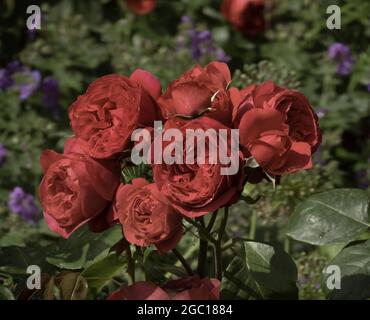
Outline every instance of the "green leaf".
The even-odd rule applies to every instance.
[[[1,285],[0,286],[0,300],[15,300],[13,293],[6,287],[5,287]]]
[[[117,274],[121,271],[124,271],[124,267],[127,263],[126,259],[122,256],[117,256],[114,252],[106,257],[91,265],[80,274],[86,279],[90,290],[94,291],[93,294],[95,294],[99,292],[103,286]]]
[[[175,256],[169,253],[165,255],[161,255],[155,250],[150,248],[145,250],[144,257],[144,269],[146,280],[158,283],[164,282],[168,280],[165,273],[169,273],[180,277],[184,277],[187,275],[183,268],[175,266],[176,260],[177,260]]]
[[[297,277],[297,270],[294,262],[289,255],[280,248],[252,241],[244,241],[241,253],[235,256],[227,268],[224,274],[221,286],[221,295],[223,299],[298,299],[298,290],[296,285]]]
[[[2,271],[12,275],[27,275],[27,268],[31,265],[38,265],[42,270],[45,265],[46,267],[45,256],[45,248],[41,247],[35,248],[29,248],[14,246],[0,248],[0,271]]]
[[[88,266],[95,261],[107,255],[110,249],[122,236],[123,238],[121,228],[117,225],[101,233],[94,233],[90,231],[85,227],[78,230],[74,233],[67,240],[61,239],[58,246],[48,254],[47,261],[51,264],[63,269],[68,269],[72,270],[81,269]]]
[[[370,299],[370,240],[366,241],[366,242],[346,247],[329,263],[325,269],[329,266],[334,265],[340,267],[341,283],[341,288],[328,291],[327,297],[330,299]],[[325,274],[324,279],[324,284],[327,284],[328,277],[332,274]]]
[[[369,226],[369,199],[368,195],[365,191],[358,189],[336,189],[311,196],[296,207],[288,225],[287,234],[294,239],[315,245],[325,245],[342,244],[347,243],[354,239],[366,230]]]
[[[58,277],[61,281],[57,284],[61,291],[61,298],[64,300],[83,300],[87,297],[88,291],[88,285],[86,280],[81,274],[72,272],[65,272]]]

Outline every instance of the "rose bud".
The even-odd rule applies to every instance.
[[[79,227],[97,217],[108,209],[113,198],[119,183],[119,164],[113,160],[97,161],[82,153],[81,145],[74,139],[70,139],[66,142],[64,154],[60,154],[50,150],[45,150],[40,157],[41,166],[45,175],[42,180],[39,189],[40,200],[44,211],[45,220],[51,230],[66,238]]]
[[[194,118],[205,114],[209,117],[213,118],[227,125],[231,122],[232,105],[229,98],[227,87],[231,81],[231,77],[229,69],[225,63],[217,62],[211,62],[204,68],[198,65],[193,68],[171,83],[166,91],[158,100],[159,105],[165,118],[170,119],[176,116],[188,119]]]
[[[154,10],[157,0],[125,0],[126,4],[129,9],[129,10],[138,15],[144,15],[149,13]]]
[[[234,102],[238,101],[233,114],[235,127],[239,127],[240,143],[244,149],[245,157],[253,157],[259,165],[268,173],[275,175],[281,175],[312,167],[312,155],[317,149],[321,141],[321,136],[318,124],[318,118],[304,95],[294,90],[290,90],[276,86],[271,80],[258,86],[253,85],[241,90],[239,100],[234,98]]]
[[[153,126],[153,121],[162,119],[160,111],[155,101],[159,96],[161,89],[159,81],[151,74],[146,71],[138,69],[132,74],[130,78],[116,74],[104,76],[98,79],[91,84],[83,95],[79,96],[77,100],[72,104],[69,110],[69,116],[72,128],[77,138],[84,141],[83,147],[85,152],[91,157],[100,159],[117,157],[122,152],[129,147],[131,134],[135,128],[146,126]]]
[[[171,206],[168,201],[159,191],[157,187],[154,183],[150,183],[142,178],[137,178],[132,180],[132,184],[121,184],[118,189],[114,205],[114,218],[122,224],[123,232],[128,242],[142,247],[153,245],[162,253],[166,252],[174,248],[182,236],[182,217]]]
[[[265,17],[264,19],[265,1],[263,0],[224,0],[221,8],[221,12],[224,17],[238,30],[247,36],[254,37],[264,32],[265,28]]]

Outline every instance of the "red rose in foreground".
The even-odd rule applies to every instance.
[[[157,1],[155,0],[125,0],[126,4],[131,11],[138,15],[144,15],[149,13],[154,10]]]
[[[154,180],[162,194],[166,196],[173,207],[178,211],[184,215],[191,218],[204,215],[219,208],[234,202],[241,190],[242,170],[242,161],[239,157],[239,148],[237,140],[235,145],[236,162],[234,161],[236,171],[226,175],[221,175],[221,168],[229,168],[231,164],[222,164],[219,157],[211,151],[211,143],[218,142],[223,150],[229,154],[231,149],[231,130],[216,120],[204,116],[188,121],[170,120],[166,123],[164,133],[171,128],[181,129],[183,140],[184,165],[177,161],[173,164],[162,163],[153,165],[153,174]],[[197,139],[194,139],[195,143],[189,142],[189,148],[186,148],[186,129],[195,130],[199,129],[204,130],[212,129],[215,134],[215,139],[205,139],[205,148],[197,148]],[[194,164],[190,164],[186,160],[187,154],[194,152]],[[163,141],[163,156],[166,157],[167,148],[170,144],[170,142]],[[227,140],[220,136],[219,130],[224,130],[227,134]],[[198,155],[203,156],[207,160],[201,163],[197,157]],[[210,163],[209,159],[215,156],[217,157],[215,163]]]
[[[297,171],[303,169],[308,169],[312,167],[312,161],[311,157],[318,147],[321,141],[321,136],[317,121],[317,117],[305,96],[296,91],[283,88],[276,86],[273,82],[269,81],[257,86],[253,85],[248,87],[241,91],[241,96],[240,101],[234,111],[234,120],[235,124],[239,129],[241,145],[245,148],[248,156],[254,157],[258,164],[268,172],[274,175],[280,175]]]
[[[206,278],[202,279],[196,276],[188,277],[182,279],[171,281],[161,288],[149,282],[137,282],[130,286],[123,286],[108,297],[107,300],[219,300],[220,290],[220,284],[219,280]]]
[[[159,98],[158,102],[165,118],[169,119],[175,116],[180,116],[186,118],[193,118],[205,114],[210,117],[222,122],[228,125],[231,119],[232,105],[229,99],[228,91],[226,90],[228,85],[231,81],[231,77],[229,69],[225,63],[217,62],[211,62],[204,68],[198,65],[193,68],[171,83],[164,94]]]
[[[66,141],[65,154],[59,154],[51,150],[47,150],[42,153],[40,160],[44,175],[39,188],[40,199],[44,210],[45,219],[50,229],[67,239],[71,233],[79,227],[95,218],[108,209],[119,183],[119,167],[115,161],[109,160],[99,162],[81,153],[81,148],[74,138]]]
[[[253,37],[258,35],[264,32],[265,28],[265,24],[264,13],[265,5],[264,0],[224,0],[221,9],[222,14],[234,27],[246,35]]]
[[[129,146],[131,134],[136,127],[145,126],[152,126],[154,120],[161,120],[160,110],[154,100],[159,96],[161,90],[159,82],[153,75],[146,71],[138,69],[131,75],[130,79],[124,76],[113,74],[102,77],[92,83],[84,94],[79,97],[71,106],[69,110],[69,116],[72,128],[76,136],[85,142],[83,145],[85,152],[90,156],[96,158],[108,158],[117,155]]]
[[[124,236],[130,243],[141,246],[156,245],[159,251],[163,253],[168,251],[175,247],[182,236],[182,232],[181,215],[176,212],[170,205],[167,200],[158,190],[155,184],[151,184],[143,178],[133,179],[132,184],[121,184],[117,192],[114,207],[114,215],[116,220],[119,220],[123,227]]]

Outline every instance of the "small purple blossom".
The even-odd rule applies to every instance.
[[[0,143],[0,165],[1,167],[4,163],[6,159],[7,154],[7,150],[4,145]]]
[[[226,54],[223,49],[216,47],[213,40],[212,33],[208,30],[199,30],[189,16],[183,16],[181,19],[181,26],[185,33],[179,35],[178,40],[178,44],[179,48],[187,47],[186,43],[189,43],[188,47],[189,47],[191,55],[194,61],[198,61],[207,56],[213,59],[224,62],[228,62],[230,59]]]
[[[370,82],[367,86],[367,91],[370,92]]]
[[[0,89],[4,90],[11,89],[16,89],[19,93],[19,97],[21,100],[25,100],[29,98],[38,88],[41,80],[41,73],[37,70],[32,70],[27,67],[22,65],[19,61],[15,60],[16,61],[11,62],[4,68],[0,70]]]
[[[17,186],[12,191],[9,196],[8,206],[11,212],[20,216],[24,219],[29,222],[36,222],[40,217],[39,213],[39,209],[36,205],[34,196],[30,194],[24,192],[24,191],[21,187]]]
[[[316,111],[316,113],[319,118],[322,118],[327,114],[328,110],[324,108],[319,107],[321,108],[317,108]]]
[[[336,61],[337,63],[337,71],[336,69],[337,74],[342,75],[347,75],[351,73],[353,68],[354,62],[353,58],[350,51],[350,48],[342,43],[334,43],[329,47],[328,52],[328,57],[332,60]]]
[[[44,91],[43,99],[43,103],[44,107],[51,111],[54,117],[57,118],[59,117],[59,100],[60,94],[59,89],[59,85],[58,81],[54,78],[50,76],[47,76],[43,81],[43,93]]]

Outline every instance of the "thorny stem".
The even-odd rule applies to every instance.
[[[207,256],[208,244],[208,240],[202,238],[200,234],[199,235],[199,244],[198,263],[198,267],[197,271],[200,277],[203,278],[205,275],[205,269]],[[204,228],[205,226],[204,218],[202,217],[201,217],[197,219],[199,221],[201,226]]]
[[[128,274],[130,278],[130,285],[134,283],[135,283],[135,262],[133,258],[131,253],[131,249],[129,244],[128,242],[125,248],[125,251],[128,263],[127,270]]]

